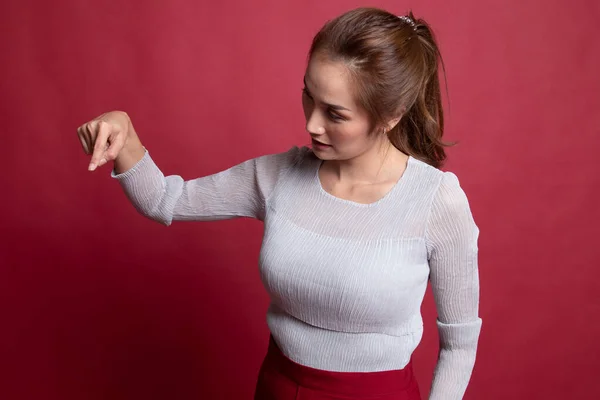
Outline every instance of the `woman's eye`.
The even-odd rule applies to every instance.
[[[328,113],[330,119],[336,122],[338,122],[344,120],[344,118],[330,111]]]
[[[337,114],[331,110],[327,110],[327,115],[329,119],[335,122],[340,122],[345,120],[346,119]],[[306,88],[305,86],[302,90],[303,96],[306,96],[309,100],[313,101],[313,100],[310,94]]]

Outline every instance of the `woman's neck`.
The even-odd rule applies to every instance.
[[[358,184],[373,184],[392,180],[396,181],[402,174],[407,161],[409,157],[396,148],[388,139],[374,146],[360,155],[349,160],[331,160],[325,162],[327,170],[335,176],[339,182]]]

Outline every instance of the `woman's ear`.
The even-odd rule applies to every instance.
[[[399,124],[406,111],[406,107],[402,106],[396,113],[396,117],[395,117],[388,121],[388,122],[385,126],[387,132],[391,131],[395,126]]]
[[[387,129],[384,129],[388,132],[394,128],[400,121],[401,120],[405,110],[405,108],[403,107],[398,114],[398,116],[388,121],[388,122],[385,127]]]

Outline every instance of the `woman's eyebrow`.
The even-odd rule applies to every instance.
[[[351,112],[351,110],[347,108],[340,105],[337,105],[323,102],[323,104],[324,104],[331,108],[335,110],[342,110]],[[305,76],[303,82],[306,89],[310,94],[310,92],[307,87],[306,76]]]

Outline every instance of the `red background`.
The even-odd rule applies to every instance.
[[[599,213],[600,178],[597,156],[600,144],[600,3],[594,0],[498,1],[258,1],[66,1],[4,1],[0,7],[0,91],[2,222],[0,257],[0,397],[4,399],[250,399],[268,338],[265,315],[268,300],[259,280],[256,266],[262,228],[259,222],[248,220],[202,223],[177,223],[168,229],[135,213],[106,167],[88,174],[75,127],[112,108],[128,111],[143,141],[164,171],[190,178],[216,172],[249,158],[308,143],[299,99],[307,52],[312,36],[325,21],[355,6],[374,5],[402,14],[410,7],[434,26],[445,59],[450,97],[446,136],[462,143],[450,150],[448,168],[459,175],[480,228],[481,312],[484,322],[479,354],[466,399],[600,399],[599,363]],[[416,370],[424,395],[428,392],[437,351],[434,306],[429,292],[423,307],[426,334],[415,355]]]

